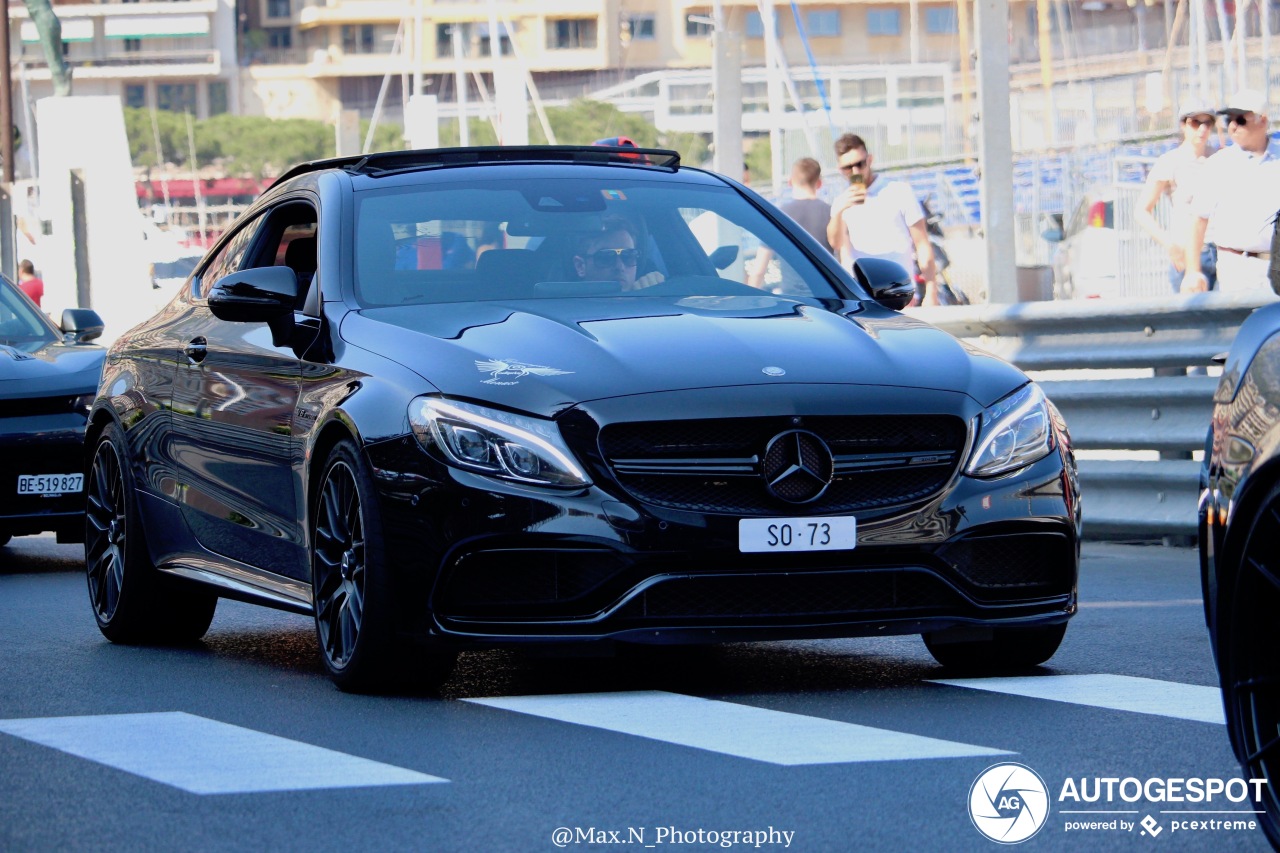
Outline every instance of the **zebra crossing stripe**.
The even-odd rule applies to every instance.
[[[449,780],[181,712],[129,714],[0,720],[1,732],[197,794],[217,794],[436,783]]]
[[[478,698],[462,700],[476,704],[785,766],[936,758],[1006,755],[1007,751],[871,727],[661,691]]]
[[[1004,677],[961,679],[935,679],[933,683],[1087,706],[1218,724],[1226,724],[1219,688],[1179,683],[1138,677],[1108,674],[1019,677]]]

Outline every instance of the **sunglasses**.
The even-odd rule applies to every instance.
[[[587,257],[598,267],[606,267],[613,266],[617,261],[621,261],[623,265],[629,267],[637,265],[639,257],[639,251],[635,249],[618,248],[620,249],[603,249],[590,253]]]
[[[866,164],[867,160],[865,158],[855,163],[838,165],[841,172],[849,173],[853,171],[862,169]]]
[[[1227,119],[1228,125],[1238,125],[1242,127],[1246,126],[1252,121],[1253,113],[1239,113],[1229,115]]]
[[[1211,127],[1216,123],[1214,119],[1206,119],[1192,117],[1185,119],[1185,123],[1193,128],[1198,129],[1206,126]]]

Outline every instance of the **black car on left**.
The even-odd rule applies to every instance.
[[[83,445],[88,411],[96,393],[106,350],[89,342],[101,336],[104,326],[97,313],[89,309],[67,309],[62,316],[62,327],[55,325],[10,279],[0,276],[0,547],[14,536],[54,531],[60,542],[84,541]]]

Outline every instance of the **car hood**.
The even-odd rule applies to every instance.
[[[1026,381],[1025,376],[1004,361],[974,349],[935,327],[875,305],[852,302],[827,303],[838,310],[778,297],[733,296],[678,298],[646,297],[586,298],[440,304],[369,309],[349,314],[341,326],[343,340],[408,366],[446,395],[483,400],[525,411],[552,415],[574,405],[596,399],[673,390],[793,383],[867,385],[966,392],[981,405],[989,405]]]
[[[55,342],[31,352],[15,347],[0,344],[0,396],[7,398],[90,393],[96,391],[106,351],[100,346],[71,345]]]

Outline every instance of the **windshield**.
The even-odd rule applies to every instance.
[[[359,195],[356,216],[356,297],[365,306],[506,299],[618,296],[714,296],[767,293],[797,298],[843,298],[836,283],[782,231],[731,188],[604,178],[596,179],[530,179],[364,191]]]
[[[25,351],[32,352],[59,339],[58,335],[48,322],[44,320],[37,310],[8,279],[0,279],[0,345],[12,346]]]

